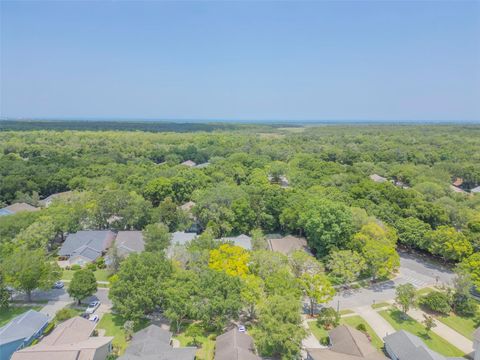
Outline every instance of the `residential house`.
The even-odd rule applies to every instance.
[[[268,180],[272,183],[276,183],[282,187],[283,188],[288,188],[289,186],[289,182],[288,178],[284,175],[280,175],[276,180],[272,175],[268,175]]]
[[[371,180],[373,180],[374,182],[381,183],[386,182],[389,180],[377,174],[373,174],[369,176]]]
[[[29,310],[13,319],[7,324],[0,328],[0,360],[9,360],[14,352],[25,347],[30,345],[34,340],[41,336],[43,331],[49,322],[49,317],[45,314],[33,310]]]
[[[167,256],[167,257],[171,258],[174,255],[176,246],[177,247],[183,247],[188,243],[197,237],[197,233],[183,232],[178,231],[171,234],[171,243],[169,247],[166,252]]]
[[[306,239],[303,237],[292,236],[292,235],[283,236],[275,234],[267,235],[267,240],[270,251],[274,251],[279,252],[285,255],[288,255],[293,252],[297,250],[302,250],[308,253],[310,253],[307,243]]]
[[[208,162],[206,162],[204,163],[199,164],[193,167],[198,168],[199,168],[199,169],[208,167],[211,164]]]
[[[14,353],[11,360],[105,360],[111,351],[113,337],[97,336],[91,336],[96,325],[95,323],[83,318],[77,316],[66,321],[58,325],[53,332],[44,338],[37,344]]]
[[[345,325],[341,325],[330,331],[329,334],[330,346],[326,349],[319,348],[313,349],[307,349],[307,359],[312,360],[388,360],[385,356],[375,348],[372,345],[370,341],[364,333]],[[408,360],[414,360],[413,358]]]
[[[216,337],[215,354],[215,360],[260,360],[260,357],[256,355],[253,340],[249,335],[235,328],[221,335]]]
[[[0,210],[0,216],[10,215],[15,214],[21,212],[31,212],[40,210],[40,209],[29,204],[25,203],[15,203],[13,204],[8,206],[1,209]]]
[[[474,356],[474,360],[480,360],[480,327],[474,332],[473,336],[473,340]]]
[[[180,206],[178,207],[183,211],[184,211],[188,213],[192,213],[191,212],[193,208],[196,204],[196,203],[192,201],[188,201],[188,202],[183,204]]]
[[[464,358],[452,358],[443,356],[428,348],[420,338],[404,330],[401,330],[389,335],[384,338],[385,346],[385,350],[392,360],[459,360]]]
[[[183,162],[180,164],[188,167],[195,167],[197,165],[194,161],[190,160],[187,160]]]
[[[185,347],[173,348],[171,344],[172,333],[155,325],[151,325],[134,334],[130,343],[124,354],[117,359],[120,360],[194,360],[197,348],[193,347]]]
[[[140,253],[144,251],[145,245],[143,236],[142,231],[119,231],[116,237],[115,242],[115,247],[117,248],[117,252],[120,257],[125,257],[132,253]]]
[[[65,191],[67,192],[62,192],[53,194],[49,196],[44,199],[39,201],[40,206],[47,207],[49,207],[54,200],[57,199],[65,198],[69,197],[72,193],[72,191]]]
[[[247,250],[252,250],[252,241],[251,237],[244,234],[234,237],[225,237],[221,239],[222,241],[232,243],[233,245],[241,247]]]
[[[96,260],[105,254],[107,250],[112,244],[115,238],[115,233],[108,230],[93,231],[89,230],[87,231],[80,231],[76,233],[68,235],[58,254],[61,256],[68,258],[68,263],[71,265],[77,264],[81,266]]]

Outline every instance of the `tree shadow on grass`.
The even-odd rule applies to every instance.
[[[400,324],[412,324],[412,325],[416,323],[416,321],[406,314],[399,310],[390,310],[390,314],[394,321]]]

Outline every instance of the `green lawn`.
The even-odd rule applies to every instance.
[[[371,305],[372,308],[374,309],[378,309],[384,307],[390,307],[391,305],[390,303],[384,302],[379,302],[381,303],[376,303]]]
[[[363,323],[365,326],[367,330],[367,332],[370,337],[372,345],[378,349],[382,349],[384,345],[383,341],[379,338],[375,332],[367,322],[361,317],[357,315],[355,316],[344,317],[340,319],[341,324],[343,324],[348,325],[356,329],[359,324]]]
[[[196,359],[201,360],[214,360],[215,344],[215,334],[210,333],[210,334],[205,333],[201,336],[196,339],[200,344],[196,354]],[[187,330],[188,326],[186,326],[182,332],[173,338],[177,339],[182,347],[189,346],[195,346],[192,342],[194,338],[184,335]]]
[[[322,343],[322,339],[328,338],[328,331],[323,328],[318,326],[316,321],[307,321],[308,325],[313,335]]]
[[[43,307],[41,306],[35,306],[31,307],[25,306],[20,307],[10,306],[8,309],[4,310],[0,310],[0,327],[6,324],[15,317],[31,309],[38,311]]]
[[[108,278],[110,275],[109,271],[106,269],[99,269],[94,272],[95,277],[97,281],[109,281]],[[62,279],[63,280],[70,280],[72,279],[75,272],[74,270],[63,270]]]
[[[340,310],[339,313],[340,316],[345,315],[352,314],[355,312],[349,309],[343,309],[345,310]]]
[[[422,289],[421,289],[416,292],[417,297],[422,297],[436,290],[429,287],[427,287]]]
[[[415,320],[407,316],[405,320],[402,316],[403,314],[399,309],[392,309],[388,310],[383,310],[378,313],[385,318],[396,330],[405,330],[421,338],[429,348],[445,356],[452,357],[462,357],[464,353],[431,331],[429,335],[426,335],[425,327]]]
[[[112,342],[113,346],[119,350],[119,355],[123,354],[127,346],[127,342],[123,326],[125,322],[123,318],[118,315],[108,313],[103,315],[100,321],[97,326],[97,329],[105,329],[105,336],[113,336],[114,338]],[[148,321],[144,319],[137,327],[136,325],[135,331],[139,331],[148,325]]]
[[[437,319],[446,325],[450,327],[466,337],[471,340],[473,340],[473,333],[480,325],[480,310],[479,310],[476,317],[462,317],[452,313],[448,316],[436,316]]]

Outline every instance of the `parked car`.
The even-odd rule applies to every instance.
[[[243,333],[247,331],[246,330],[245,326],[241,325],[238,325],[238,331]]]
[[[95,314],[91,315],[88,319],[90,321],[91,321],[95,323],[99,321],[99,316]]]
[[[90,315],[86,313],[83,313],[80,315],[82,318],[89,319]]]
[[[93,314],[100,305],[100,302],[98,301],[95,301],[91,302],[85,312],[87,314]]]
[[[64,288],[64,283],[61,281],[57,281],[53,286],[54,289],[60,289]]]

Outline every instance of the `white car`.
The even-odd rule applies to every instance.
[[[100,305],[100,302],[98,301],[95,301],[91,302],[85,312],[87,314],[93,314]]]
[[[243,333],[247,331],[246,330],[245,326],[241,325],[238,325],[238,331]]]
[[[95,314],[94,314],[90,316],[88,320],[93,322],[95,323],[99,321],[99,316]]]

